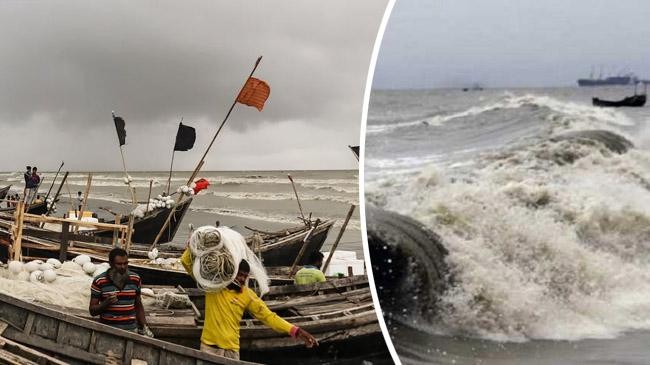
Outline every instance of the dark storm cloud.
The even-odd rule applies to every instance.
[[[265,56],[255,75],[271,84],[271,96],[264,111],[239,106],[229,125],[244,142],[246,133],[257,133],[264,124],[298,122],[305,125],[286,138],[310,138],[319,127],[339,129],[337,139],[345,144],[356,144],[358,140],[363,94],[371,52],[386,1],[349,1],[323,1],[246,2],[206,1],[172,2],[98,2],[76,1],[41,2],[3,2],[0,6],[0,118],[4,130],[16,133],[43,132],[43,128],[54,128],[50,135],[65,139],[73,134],[77,143],[84,144],[81,135],[94,142],[84,145],[95,148],[102,145],[111,124],[110,111],[114,110],[126,119],[132,152],[129,157],[138,168],[164,168],[166,162],[152,167],[139,158],[145,151],[134,146],[132,135],[173,131],[174,125],[182,116],[189,123],[205,124],[207,135],[215,130],[210,128],[221,120],[244,81],[258,55]],[[349,162],[330,161],[332,167],[356,167]],[[277,160],[273,168],[307,168],[307,166],[288,166]],[[51,139],[37,139],[42,146],[52,146]],[[321,145],[320,150],[342,147],[333,145]],[[89,170],[93,164],[80,164]],[[120,166],[111,162],[108,167]]]

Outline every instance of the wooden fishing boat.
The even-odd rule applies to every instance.
[[[304,225],[288,230],[270,233],[257,232],[263,241],[259,248],[252,248],[261,253],[262,260],[265,266],[292,266],[301,249],[305,239],[309,234],[309,241],[301,259],[298,263],[300,266],[306,264],[309,257],[313,252],[320,251],[335,221],[329,220],[320,223],[310,234],[310,227]],[[253,238],[250,238],[246,241],[250,242]]]
[[[141,218],[135,218],[133,224],[134,231],[132,237],[132,242],[151,245],[163,226],[172,209],[170,208],[161,208],[153,211]],[[194,198],[190,197],[180,202],[177,206],[171,219],[160,238],[158,243],[166,243],[172,241],[179,227]],[[98,236],[107,237],[112,237],[112,231],[97,231],[90,233]],[[128,224],[129,216],[121,217],[120,224]],[[104,223],[115,223],[115,220],[111,220]]]
[[[645,104],[647,99],[645,94],[638,94],[640,95],[635,95],[627,97],[621,100],[616,101],[612,101],[604,100],[597,98],[592,98],[592,103],[594,106],[605,107],[643,107]]]
[[[5,199],[12,185],[9,185],[5,187],[1,189],[0,190],[0,200],[3,199]]]
[[[238,361],[212,355],[193,349],[151,338],[115,328],[90,320],[74,316],[67,313],[31,303],[0,293],[0,335],[12,341],[54,354],[62,360],[95,364],[121,363],[128,364],[136,363],[180,365],[185,364],[246,364],[246,362]]]
[[[281,237],[277,232],[260,236],[263,242],[259,247],[252,249],[261,253],[264,265],[268,267],[293,265],[305,239],[310,233],[310,227],[304,226],[288,230],[282,234],[289,234]],[[130,253],[130,268],[142,277],[143,282],[155,285],[180,285],[184,287],[196,287],[195,281],[178,265],[174,266],[153,264],[147,257],[148,246],[133,244]],[[60,244],[55,239],[41,238],[48,235],[55,237],[57,233],[33,227],[23,229],[22,244],[22,252],[24,257],[37,258],[59,258]],[[67,248],[66,257],[71,259],[81,254],[89,255],[94,261],[106,262],[108,258],[108,252],[114,247],[110,244],[105,243],[73,242],[71,246]],[[320,250],[334,221],[326,221],[315,228],[309,237],[307,247],[299,264],[303,264],[312,252]],[[0,258],[4,259],[8,258],[8,249],[12,242],[10,233],[11,221],[0,219]],[[287,277],[288,273],[278,273],[271,283],[279,284],[293,281]],[[160,257],[179,257],[183,251],[161,252]],[[285,263],[285,265],[273,265],[273,263]],[[110,241],[109,237],[104,239]]]
[[[264,295],[264,299],[268,306],[274,310],[289,310],[297,314],[301,314],[300,306],[320,305],[341,300],[351,303],[357,303],[362,297],[366,299],[371,298],[365,294],[370,294],[368,279],[366,275],[359,275],[350,277],[338,278],[330,278],[325,282],[306,285],[297,285],[293,284],[277,285],[271,286],[269,292]],[[186,294],[194,304],[199,311],[203,312],[205,305],[205,293],[202,289],[177,287],[178,293]],[[165,287],[153,287],[157,290],[165,290]],[[306,311],[303,315],[307,315]]]
[[[31,204],[27,211],[27,213],[38,215],[42,215],[47,213],[48,210],[46,202],[40,202],[35,204]],[[5,215],[9,214],[13,214],[15,211],[16,207],[3,207],[5,208],[0,208],[0,213],[4,213]]]

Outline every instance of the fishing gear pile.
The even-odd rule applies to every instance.
[[[261,262],[247,245],[243,236],[237,232],[227,227],[204,226],[195,230],[190,239],[189,246],[193,259],[193,265],[192,269],[193,275],[199,287],[207,291],[217,291],[226,287],[236,278],[238,266],[242,259],[247,260],[250,265],[250,272],[257,282],[262,295],[269,291],[269,279]]]
[[[138,218],[143,218],[145,215],[147,213],[157,209],[170,209],[175,203],[174,199],[169,196],[158,195],[158,196],[149,200],[149,204],[140,204],[132,210],[131,215]]]

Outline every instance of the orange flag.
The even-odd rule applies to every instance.
[[[237,102],[250,106],[257,108],[261,112],[265,103],[268,98],[270,93],[270,89],[269,85],[265,82],[256,78],[250,77],[242,89],[237,98]]]

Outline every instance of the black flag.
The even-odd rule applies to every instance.
[[[359,157],[359,146],[347,146],[350,148],[357,159],[358,161]]]
[[[181,121],[177,134],[174,149],[174,151],[187,151],[193,148],[195,142],[196,136],[195,128],[185,125],[184,126]]]
[[[125,145],[126,135],[125,126],[125,122],[121,117],[113,115],[113,117],[118,137],[120,146]]]

